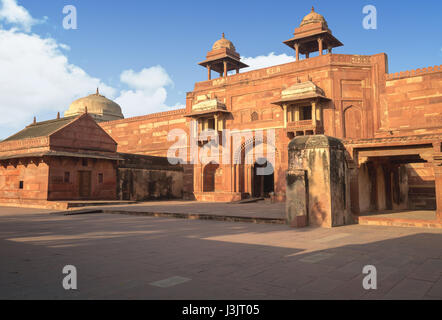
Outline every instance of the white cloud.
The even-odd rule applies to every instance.
[[[2,115],[0,119],[0,138],[3,138],[22,128],[32,121],[33,116],[45,115],[59,111],[63,113],[75,99],[93,93],[96,87],[100,87],[100,92],[112,100],[118,96],[116,102],[120,104],[126,117],[172,109],[165,105],[167,95],[166,86],[173,86],[173,82],[165,70],[160,65],[143,69],[139,72],[128,70],[121,72],[120,81],[127,86],[127,90],[118,91],[102,82],[97,78],[91,76],[81,68],[69,62],[65,52],[71,50],[68,45],[60,43],[51,38],[44,38],[39,35],[30,33],[32,25],[36,24],[39,20],[34,19],[24,7],[18,6],[15,0],[0,0],[0,21],[6,22],[12,26],[9,30],[0,29],[0,110]],[[174,108],[183,107],[177,104]]]
[[[12,30],[0,30],[0,106],[2,114],[0,118],[0,135],[9,134],[14,129],[22,128],[36,114],[47,112],[65,111],[73,100],[92,92],[97,85],[104,94],[112,97],[116,95],[116,90],[102,83],[98,79],[90,76],[81,68],[69,63],[67,57],[59,50],[64,48],[53,39],[49,38],[44,39],[35,34],[28,34]]]
[[[27,10],[23,7],[17,4],[17,0],[0,0],[0,21],[3,21],[17,28],[26,32],[30,32],[33,25],[40,23],[41,21],[33,18]]]
[[[142,69],[141,71],[137,73],[132,70],[127,70],[123,71],[120,77],[121,82],[125,83],[131,87],[138,90],[154,90],[158,88],[174,84],[167,73],[161,66],[157,65],[157,66]]]
[[[46,38],[31,32],[32,26],[41,21],[32,17],[24,7],[17,5],[16,0],[0,0],[0,23],[4,22],[11,28],[0,30],[0,139],[9,136],[31,122],[34,116],[39,120],[47,119],[49,113],[55,117],[57,111],[64,112],[75,99],[85,96],[94,92],[96,87],[100,87],[100,92],[109,98],[119,103],[126,117],[140,115],[184,107],[178,103],[172,107],[166,107],[167,92],[166,87],[173,87],[173,82],[167,72],[160,65],[142,69],[139,73],[132,70],[126,70],[121,73],[120,78],[121,83],[125,85],[126,89],[119,92],[91,75],[81,68],[69,62],[66,53],[70,47],[51,38]]]
[[[115,101],[122,106],[123,112],[126,117],[135,116],[158,112],[170,109],[165,104],[167,97],[167,91],[165,87],[173,85],[173,82],[167,72],[160,66],[154,66],[149,68],[145,68],[138,72],[131,70],[126,70],[121,73],[120,81],[128,86],[130,90],[125,90],[121,91],[121,95]]]
[[[250,66],[247,68],[243,69],[243,72],[264,68],[268,67],[287,63],[295,61],[295,58],[284,53],[279,55],[275,55],[273,51],[267,55],[263,55],[255,57],[241,57],[241,61]]]

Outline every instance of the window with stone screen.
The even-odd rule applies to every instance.
[[[257,112],[253,112],[251,115],[251,119],[252,123],[253,121],[257,121],[259,120],[259,116]]]

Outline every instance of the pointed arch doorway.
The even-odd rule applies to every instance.
[[[252,180],[252,196],[256,198],[264,197],[266,198],[270,197],[270,194],[275,191],[274,174],[274,169],[271,163],[265,158],[260,158],[254,163],[252,173],[253,171]]]

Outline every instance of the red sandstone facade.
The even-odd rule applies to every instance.
[[[208,69],[208,80],[196,83],[193,90],[187,94],[185,109],[101,123],[101,127],[118,143],[118,152],[157,156],[178,155],[184,148],[183,198],[207,201],[233,201],[249,197],[272,196],[281,201],[285,199],[288,158],[287,147],[292,138],[300,135],[323,134],[341,139],[347,151],[346,162],[350,193],[351,210],[355,214],[381,210],[415,208],[437,209],[440,218],[442,214],[442,68],[438,66],[389,74],[387,55],[383,53],[372,55],[334,54],[331,49],[343,45],[332,34],[324,18],[312,11],[295,31],[294,37],[284,43],[294,48],[295,62],[242,73],[238,73],[245,65],[241,63],[235,47],[224,37],[215,44],[201,65]],[[191,124],[196,121],[196,136],[208,128],[220,133],[227,128],[232,134],[241,133],[243,137],[239,145],[234,145],[232,136],[220,145],[230,151],[229,163],[212,164],[190,163],[195,153],[191,143]],[[256,162],[244,163],[249,152],[257,159],[255,150],[262,145],[264,151],[275,149],[274,161],[264,156],[275,172],[269,177],[257,176],[256,171],[262,165]],[[35,196],[43,199],[48,191],[55,197],[64,198],[71,190],[58,187],[58,191],[51,190],[50,180],[34,187]],[[32,176],[46,176],[51,169],[50,164],[44,163],[38,166],[31,164],[26,170],[32,170]],[[173,129],[181,130],[186,137],[184,146],[179,146],[177,137],[167,138]],[[196,144],[199,155],[209,139],[199,136]],[[266,130],[274,130],[275,138],[270,140]],[[220,73],[220,78],[212,78],[212,71]],[[110,198],[113,192],[108,191],[103,197]],[[263,137],[257,137],[256,132],[264,131]],[[109,175],[109,189],[114,182]],[[14,170],[9,165],[1,170]],[[235,70],[236,74],[229,74],[229,70]],[[59,169],[67,164],[59,163]]]
[[[442,71],[440,66],[389,74],[387,56],[383,53],[369,56],[357,55],[334,54],[324,45],[327,52],[295,62],[243,73],[229,75],[220,70],[222,77],[196,83],[193,91],[187,94],[186,109],[100,124],[119,144],[118,151],[166,156],[168,150],[177,141],[167,141],[167,134],[170,130],[180,128],[188,134],[191,120],[199,121],[199,131],[207,124],[216,122],[217,130],[247,131],[274,129],[276,151],[273,182],[267,189],[273,189],[278,200],[283,200],[285,195],[285,176],[288,164],[287,145],[294,136],[302,134],[323,133],[343,140],[348,152],[348,162],[351,174],[351,199],[353,212],[416,207],[434,208],[441,197],[440,179],[440,158],[442,134]],[[250,196],[262,196],[263,182],[256,183],[255,166],[243,164],[237,165],[228,164],[212,165],[195,164],[186,166],[184,192],[188,197],[200,200],[231,201]],[[283,91],[310,81],[322,90],[325,100],[318,96],[310,99],[280,103]],[[202,113],[195,109],[196,104],[215,99],[222,110]],[[236,150],[232,150],[232,158],[237,154],[244,154],[245,145],[267,144],[265,136],[263,141],[247,140]],[[318,23],[309,36],[310,41],[318,41],[317,49],[311,44],[311,50],[319,50],[320,34],[313,40]],[[404,170],[400,168],[405,166],[408,186],[399,186],[399,177],[404,180]],[[399,200],[393,198],[398,189],[408,196]],[[303,118],[301,110],[306,107],[310,108],[308,119]],[[307,48],[299,52],[309,55]]]
[[[0,201],[4,204],[19,204],[25,206],[47,206],[47,201],[62,200],[114,200],[116,196],[116,163],[119,158],[116,153],[117,144],[93,119],[90,115],[86,114],[78,117],[65,118],[32,124],[22,131],[0,143]]]

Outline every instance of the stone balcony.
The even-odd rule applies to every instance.
[[[201,132],[198,133],[197,141],[200,146],[202,146],[212,140],[212,137],[205,135],[206,134],[201,134]],[[214,131],[217,133],[218,137],[218,144],[221,145],[222,145],[223,139],[223,131],[217,130],[219,131]]]
[[[303,135],[311,135],[322,134],[324,133],[324,129],[321,121],[316,121],[309,119],[311,120],[303,120],[297,121],[289,122],[288,121],[286,130],[288,135],[289,134],[294,136]]]

